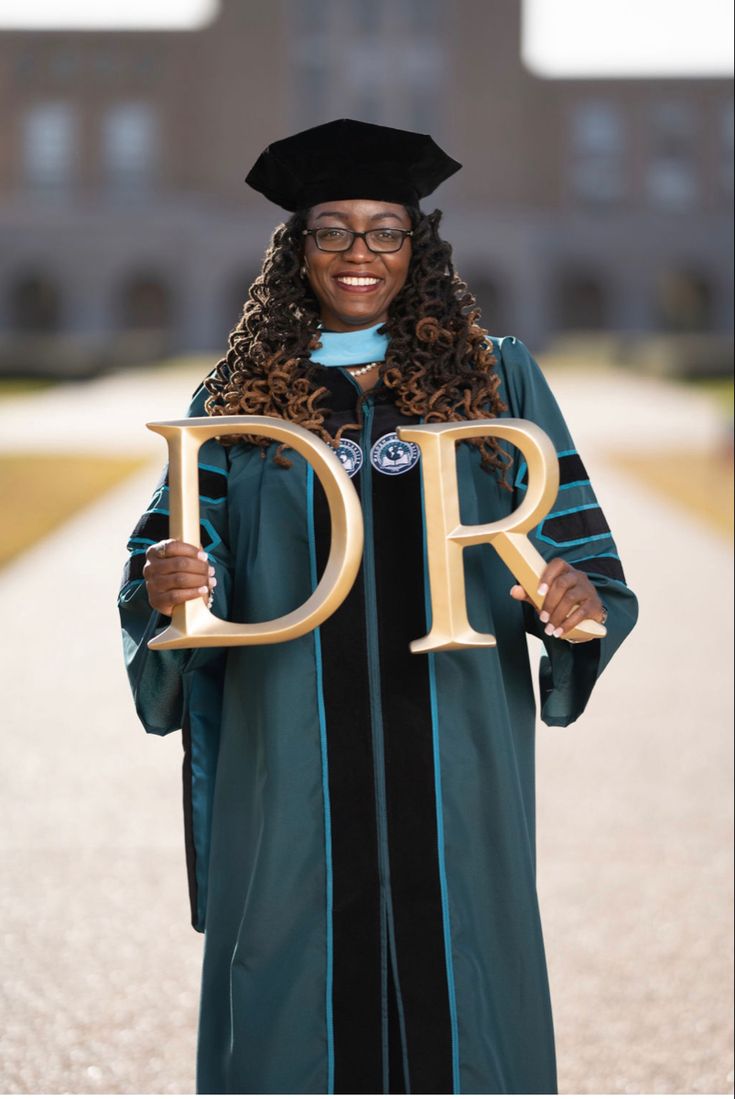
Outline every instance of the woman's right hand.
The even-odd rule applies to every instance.
[[[146,552],[146,562],[143,572],[149,602],[152,608],[169,617],[174,607],[191,599],[202,598],[207,602],[217,582],[214,569],[209,563],[207,555],[201,548],[172,539],[167,539],[150,546]]]

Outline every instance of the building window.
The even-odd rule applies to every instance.
[[[155,179],[158,147],[157,121],[152,107],[144,103],[126,103],[115,105],[108,110],[103,120],[102,154],[105,179],[109,190],[122,195],[133,195],[149,191]]]
[[[570,122],[570,156],[569,160],[572,190],[575,198],[585,203],[609,203],[616,202],[623,198],[625,190],[624,164],[625,146],[625,128],[621,109],[615,104],[600,99],[573,104]]]
[[[67,190],[73,181],[78,139],[78,126],[76,112],[71,104],[63,102],[48,102],[34,105],[25,114],[22,124],[22,158],[24,183],[34,193],[58,193]]]
[[[81,65],[79,52],[75,49],[62,47],[52,53],[48,63],[50,73],[56,80],[72,80],[79,76]]]
[[[398,17],[407,38],[419,37],[426,32],[427,28],[437,24],[439,17],[441,4],[440,0],[393,0],[391,7]]]
[[[434,0],[316,0],[291,0],[291,49],[293,80],[294,125],[306,127],[329,117],[352,117],[367,121],[436,132],[444,68],[441,28],[444,8]]]
[[[307,126],[330,116],[330,74],[335,61],[330,47],[333,30],[327,17],[328,0],[291,0],[287,24],[292,31],[291,49],[292,59],[291,69],[293,74],[292,94],[295,107],[294,112],[296,125]]]
[[[687,102],[671,101],[653,104],[650,113],[650,157],[647,174],[647,193],[653,205],[674,210],[689,208],[697,199],[696,156],[696,132],[697,120],[693,106]]]
[[[364,35],[371,37],[377,37],[380,33],[380,27],[383,20],[385,0],[349,0],[347,7],[353,31],[357,37]]]

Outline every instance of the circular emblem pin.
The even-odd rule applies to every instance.
[[[363,463],[363,454],[361,449],[358,444],[348,439],[342,439],[336,448],[335,452],[347,474],[352,477],[359,471]]]
[[[420,454],[419,449],[416,444],[400,440],[394,431],[384,435],[375,442],[370,453],[370,460],[373,467],[379,472],[389,475],[397,475],[405,473],[414,467],[418,462]]]

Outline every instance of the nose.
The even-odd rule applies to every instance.
[[[350,249],[345,254],[350,261],[358,263],[372,262],[374,255],[367,246],[365,239],[360,236],[355,236]]]

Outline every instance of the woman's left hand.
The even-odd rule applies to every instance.
[[[539,616],[544,626],[546,635],[563,638],[577,625],[585,619],[601,622],[605,619],[605,609],[593,585],[585,573],[578,570],[561,558],[555,558],[548,563],[542,575],[538,591],[545,598]],[[514,585],[509,592],[518,601],[532,602],[521,585]]]

